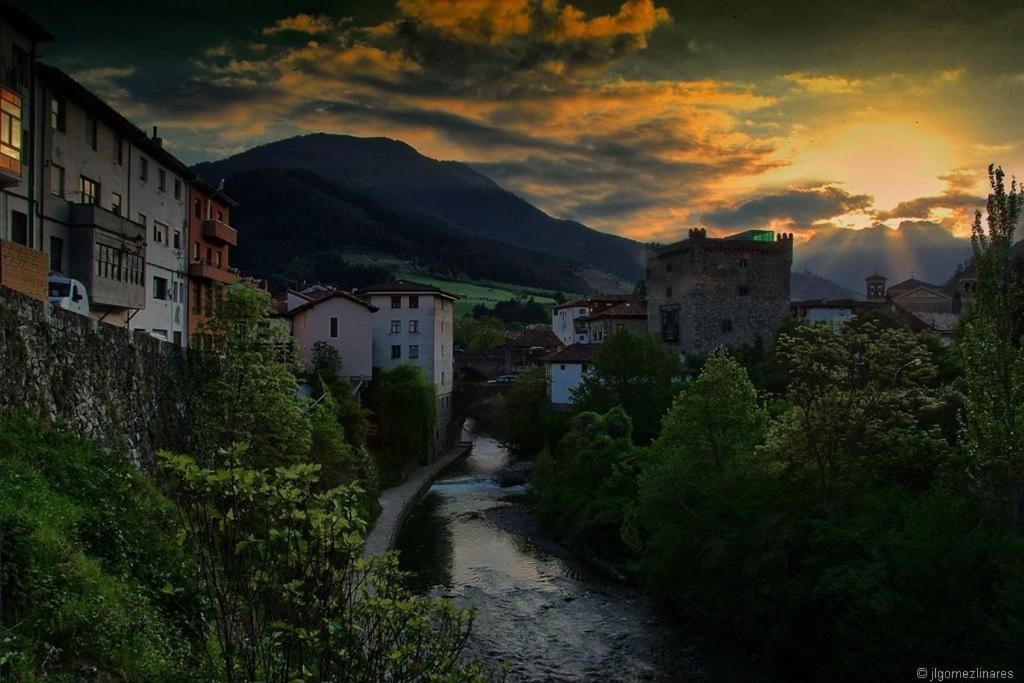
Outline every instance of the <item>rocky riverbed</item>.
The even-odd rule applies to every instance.
[[[507,451],[485,434],[473,434],[474,453],[445,472],[404,524],[398,543],[403,568],[412,573],[418,589],[451,599],[460,606],[476,606],[477,618],[468,654],[508,667],[510,681],[759,680],[750,674],[749,666],[709,652],[662,613],[639,590],[580,559],[548,535],[534,520],[524,500],[525,488],[520,484],[501,486],[499,480],[509,485]]]

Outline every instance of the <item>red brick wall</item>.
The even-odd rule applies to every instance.
[[[0,284],[44,302],[47,300],[47,280],[48,274],[46,254],[11,241],[0,240]]]

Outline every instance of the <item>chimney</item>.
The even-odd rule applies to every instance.
[[[158,127],[154,124],[152,134],[152,139],[157,145],[162,147],[162,139],[158,135]]]

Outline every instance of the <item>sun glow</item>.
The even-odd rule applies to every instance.
[[[881,121],[869,123],[859,123],[838,130],[832,135],[813,141],[799,154],[797,163],[807,175],[829,174],[838,181],[843,182],[850,191],[871,194],[875,199],[875,206],[887,209],[908,198],[939,194],[945,185],[937,176],[956,165],[951,146],[943,136],[913,122],[905,121]]]

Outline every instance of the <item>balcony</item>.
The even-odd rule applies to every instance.
[[[145,267],[146,227],[93,204],[71,204],[71,254],[69,275],[85,284],[92,304],[112,309],[142,309],[145,305]]]
[[[203,221],[203,225],[202,230],[204,238],[212,242],[233,246],[237,246],[237,231],[224,222],[213,219],[208,219]]]
[[[83,228],[98,229],[127,240],[144,244],[146,240],[146,228],[141,224],[114,213],[95,204],[73,203],[71,207],[71,225],[76,228]]]
[[[239,272],[235,269],[219,267],[213,264],[199,261],[189,263],[188,270],[189,277],[192,279],[216,282],[227,284],[233,283],[239,279]]]
[[[4,142],[0,142],[0,187],[9,187],[19,184],[22,179],[21,150]],[[5,129],[7,125],[17,126],[17,130],[10,139],[18,141],[14,144],[20,144],[21,136],[21,98],[16,91],[7,86],[0,85],[0,108],[3,112]]]

